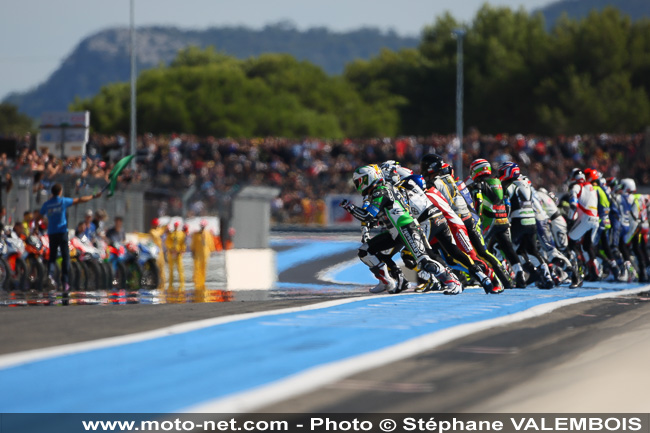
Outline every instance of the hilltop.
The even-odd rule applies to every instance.
[[[601,10],[608,6],[616,7],[624,14],[628,15],[634,20],[646,17],[650,17],[650,1],[646,0],[559,0],[537,10],[543,14],[548,27],[551,27],[563,13],[567,14],[569,18],[576,19],[580,19],[585,17],[593,10]]]
[[[190,46],[206,47],[213,46],[219,51],[243,59],[266,53],[288,53],[300,60],[307,60],[321,67],[330,74],[341,74],[346,63],[357,59],[367,59],[380,53],[383,48],[394,50],[417,46],[419,39],[414,37],[403,37],[391,31],[385,32],[372,28],[367,28],[341,33],[317,27],[302,32],[289,23],[279,23],[256,30],[244,27],[217,27],[204,30],[187,30],[171,27],[145,27],[137,29],[138,71],[169,63],[181,49]],[[114,82],[129,81],[129,28],[110,28],[89,36],[81,41],[59,67],[45,82],[26,92],[11,94],[4,100],[18,105],[21,111],[33,117],[38,117],[42,112],[50,110],[66,110],[76,96],[84,98],[96,95],[102,86]]]

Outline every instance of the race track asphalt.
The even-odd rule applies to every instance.
[[[36,349],[152,330],[184,322],[224,316],[306,305],[317,302],[313,299],[278,299],[259,301],[238,301],[218,303],[191,304],[125,305],[3,308],[0,312],[0,354],[4,354],[27,350]]]
[[[644,413],[650,411],[650,397],[647,392],[650,382],[650,303],[649,293],[618,298],[585,302],[563,308],[537,318],[480,332],[410,358],[357,374],[305,395],[263,408],[259,412],[312,413],[419,413],[559,412],[633,412]]]
[[[367,295],[367,289],[349,292],[326,288],[316,291],[307,289],[302,290],[245,291],[234,293],[232,302],[175,304],[84,305],[46,307],[42,306],[26,307],[0,308],[0,355],[10,353],[123,335],[156,329],[190,321],[247,313],[302,306],[344,297]],[[279,281],[299,285],[319,283],[314,275],[322,269],[340,262],[355,257],[354,251],[348,251],[298,265],[279,274]],[[290,246],[280,245],[275,248],[278,252],[289,250]]]
[[[261,408],[263,412],[507,412],[619,411],[650,411],[650,399],[645,391],[650,385],[650,375],[644,374],[650,362],[650,293],[589,301],[561,308],[542,316],[476,333],[404,360],[362,372],[303,395]],[[270,293],[251,292],[235,294],[233,302],[198,304],[126,305],[0,308],[0,354],[5,354],[140,332],[196,320],[314,304],[326,300],[367,295],[367,287],[329,285],[317,279],[316,274],[323,269],[355,257],[355,252],[351,250],[331,254],[318,260],[297,264],[279,273],[280,288]]]

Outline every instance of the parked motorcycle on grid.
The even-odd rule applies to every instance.
[[[158,247],[152,242],[142,242],[138,244],[132,243],[126,243],[126,248],[127,252],[124,260],[127,270],[127,289],[132,290],[138,290],[140,289],[149,291],[154,290],[158,287],[160,279],[159,271],[156,259],[158,252]]]
[[[98,249],[94,247],[88,238],[85,235],[80,237],[73,237],[70,242],[75,251],[75,261],[80,272],[83,272],[85,278],[77,280],[76,284],[79,290],[92,291],[100,290],[103,288],[104,272],[100,263],[100,259],[101,255]]]
[[[45,254],[45,246],[40,237],[36,234],[32,234],[24,240],[25,249],[24,262],[25,260],[27,274],[26,277],[26,284],[28,289],[40,292],[43,290],[45,278],[46,278],[46,266],[43,258]]]
[[[4,258],[8,267],[9,274],[7,280],[7,290],[12,291],[23,291],[26,289],[27,275],[27,267],[23,258],[25,251],[25,244],[21,239],[11,232],[10,234],[3,233],[2,243],[4,244]]]
[[[7,249],[6,244],[0,240],[0,289],[8,290],[10,286],[10,271],[9,266],[5,258]]]

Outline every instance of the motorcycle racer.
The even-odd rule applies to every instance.
[[[505,190],[506,206],[511,223],[512,233],[512,242],[518,254],[522,255],[526,260],[526,265],[531,264],[533,257],[539,264],[535,267],[540,287],[546,289],[553,288],[555,284],[549,270],[548,265],[540,253],[536,241],[536,220],[532,202],[532,189],[526,178],[522,176],[518,165],[513,162],[505,162],[498,168],[498,176],[502,183]]]
[[[394,185],[400,190],[404,191],[405,198],[411,212],[418,221],[426,235],[427,239],[432,246],[438,244],[445,260],[452,267],[467,273],[476,278],[487,293],[497,293],[502,291],[496,279],[489,278],[480,267],[479,262],[485,269],[489,269],[486,264],[478,259],[472,247],[467,253],[457,244],[439,203],[430,199],[429,194],[424,192],[422,188],[424,182],[421,176],[413,174],[412,170],[400,166],[393,161],[386,161],[381,165],[382,171],[387,181]],[[469,238],[465,237],[466,241],[460,244],[469,244]],[[458,220],[463,228],[462,221]],[[449,205],[445,203],[450,212]]]
[[[472,162],[470,169],[472,183],[469,187],[483,228],[483,236],[488,244],[488,249],[492,249],[497,242],[516,275],[515,279],[516,287],[525,289],[526,283],[522,266],[512,244],[510,230],[510,224],[504,198],[504,193],[501,181],[497,178],[491,178],[492,172],[490,163],[484,159],[479,159]]]
[[[448,203],[461,220],[465,226],[472,245],[478,257],[490,266],[494,271],[504,287],[512,287],[512,283],[510,278],[503,266],[496,257],[487,250],[482,234],[475,221],[465,199],[459,190],[458,186],[452,176],[452,169],[439,155],[433,154],[428,154],[423,157],[421,161],[421,173],[429,187],[434,187]]]
[[[364,204],[361,208],[346,201],[340,203],[342,207],[358,220],[368,223],[379,223],[388,229],[367,240],[359,249],[358,256],[370,269],[378,280],[384,283],[390,293],[397,293],[406,289],[408,285],[403,276],[397,275],[397,281],[391,274],[385,262],[378,256],[381,252],[402,246],[406,247],[415,259],[419,267],[437,278],[444,287],[446,294],[460,294],[463,289],[459,281],[448,268],[430,258],[427,252],[428,242],[422,234],[418,223],[409,213],[400,195],[393,186],[385,181],[380,168],[375,164],[358,167],[353,174],[353,180],[356,190],[364,196]]]

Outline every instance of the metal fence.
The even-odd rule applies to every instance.
[[[133,183],[120,183],[114,195],[109,198],[106,194],[89,202],[70,207],[67,214],[69,228],[73,229],[84,219],[85,213],[89,208],[95,212],[101,209],[105,210],[108,216],[105,228],[111,228],[115,216],[123,217],[125,232],[147,232],[153,219],[163,215],[188,217],[187,211],[191,202],[202,198],[200,190],[191,195],[182,192],[188,192],[154,184]],[[68,174],[55,176],[45,180],[39,179],[38,174],[27,168],[9,170],[13,179],[13,186],[9,192],[2,190],[2,203],[6,209],[6,215],[1,222],[6,225],[21,221],[25,211],[40,210],[44,202],[51,197],[51,186],[56,183],[63,185],[63,196],[74,198],[93,194],[103,188],[106,184],[105,180],[94,178],[82,179],[78,176]],[[221,242],[225,245],[232,240],[229,229],[232,218],[232,200],[239,190],[239,185],[216,197],[215,205],[206,209],[202,215],[219,217]],[[183,203],[182,207],[171,207],[170,202],[178,204],[180,199]],[[0,173],[3,177],[7,171]]]
[[[24,212],[40,209],[43,203],[51,197],[50,188],[55,183],[62,183],[64,196],[75,198],[95,193],[105,186],[105,181],[98,179],[89,179],[80,181],[79,177],[70,175],[59,175],[46,181],[38,181],[30,170],[22,169],[17,171],[12,171],[14,185],[9,193],[3,192],[3,203],[7,212],[7,218],[6,223],[14,223],[23,219]],[[106,194],[97,199],[68,208],[68,216],[69,228],[74,228],[76,224],[84,219],[85,212],[90,209],[95,212],[103,208],[109,216],[107,226],[112,225],[112,219],[118,215],[124,217],[124,229],[129,232],[147,230],[151,219],[157,216],[159,201],[154,199],[146,200],[147,192],[146,186],[131,185],[118,189],[110,199]]]

